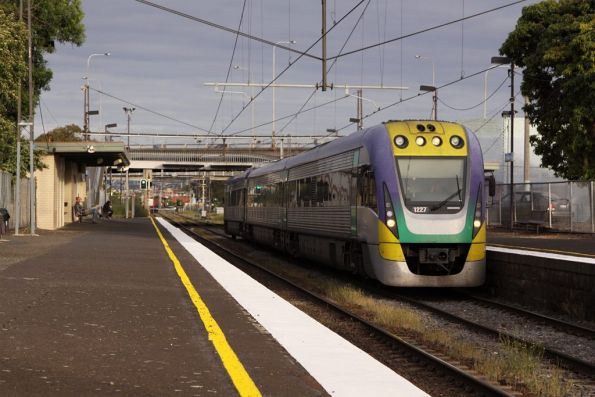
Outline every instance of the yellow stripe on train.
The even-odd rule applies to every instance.
[[[414,121],[390,121],[385,123],[390,139],[392,143],[395,156],[466,156],[468,152],[467,137],[464,128],[459,124],[448,122],[429,120],[416,120]]]

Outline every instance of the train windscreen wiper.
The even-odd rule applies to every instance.
[[[435,211],[441,208],[449,201],[456,196],[458,196],[459,202],[462,207],[462,200],[458,174],[457,176],[456,174],[457,190],[442,201],[435,206],[430,209],[433,211]]]

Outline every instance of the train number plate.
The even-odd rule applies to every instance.
[[[422,206],[417,206],[413,207],[413,212],[416,213],[427,213],[428,211],[428,207]]]

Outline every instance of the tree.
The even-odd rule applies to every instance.
[[[18,86],[16,82],[24,79],[27,72],[25,58],[27,51],[25,26],[15,21],[12,15],[5,12],[0,8],[0,169],[7,172],[14,173],[16,164],[14,160],[16,156],[16,118],[8,117],[18,98]],[[23,161],[23,165],[28,164]]]
[[[515,28],[500,48],[500,53],[507,56],[517,65],[524,68],[521,91],[530,101],[524,108],[526,115],[537,129],[538,135],[531,137],[531,143],[535,148],[535,153],[541,156],[542,165],[551,168],[556,175],[571,180],[595,180],[595,2],[579,0],[547,0],[524,8]]]
[[[63,127],[58,127],[46,133],[39,136],[34,140],[37,142],[73,142],[80,141],[83,139],[79,136],[82,132],[82,129],[78,125],[70,124]]]
[[[18,21],[19,0],[0,0],[0,169],[14,174],[16,170],[16,131],[18,102],[16,93],[21,82],[23,94],[21,100],[23,114],[28,114],[29,100],[26,94],[27,58],[27,28],[25,23],[27,8],[23,8],[23,22]],[[80,46],[85,40],[82,8],[79,0],[32,0],[32,49],[34,94],[33,99],[34,109],[39,100],[41,90],[48,90],[52,74],[43,55],[55,51],[54,42],[71,43]],[[22,140],[21,166],[23,171],[28,170],[28,141]],[[43,166],[36,156],[36,168]],[[25,7],[27,2],[23,0]]]

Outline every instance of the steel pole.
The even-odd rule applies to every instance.
[[[28,0],[28,49],[29,83],[29,112],[30,132],[29,153],[30,191],[30,231],[31,235],[34,235],[36,230],[36,196],[34,166],[34,125],[33,102],[33,79],[32,70],[33,66],[32,61],[32,42],[31,19],[31,0]]]
[[[514,118],[515,120],[514,107],[515,98],[514,91],[514,63],[511,62],[509,71],[510,73],[511,82],[510,107],[510,116],[511,120],[510,125],[510,149],[511,153],[510,170],[510,230],[513,231],[514,221],[514,155]]]

